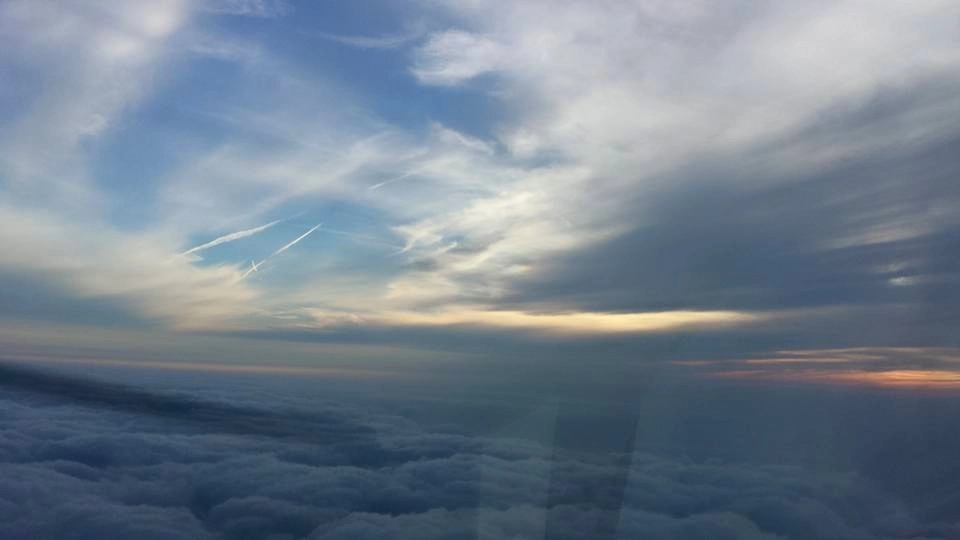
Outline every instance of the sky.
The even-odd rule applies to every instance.
[[[960,400],[960,91],[960,4],[954,0],[303,0],[4,0],[0,2],[0,538],[547,540],[660,538],[670,540],[953,540],[960,537]]]
[[[960,5],[950,1],[715,2],[605,1],[331,1],[235,0],[61,3],[9,0],[0,11],[0,289],[3,345],[8,354],[50,359],[62,354],[116,360],[150,352],[151,359],[227,362],[261,349],[260,365],[311,364],[309,346],[345,363],[394,356],[397,366],[428,356],[546,359],[559,352],[574,365],[588,357],[681,363],[680,371],[715,376],[875,385],[888,380],[956,386],[960,230],[957,130]]]

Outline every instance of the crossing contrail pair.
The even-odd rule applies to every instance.
[[[259,262],[251,262],[251,268],[246,271],[241,277],[242,280],[252,273],[258,271],[259,267],[269,260],[297,244],[323,225],[319,223],[290,242],[281,247]]]
[[[214,247],[219,245],[249,237],[271,228],[277,224],[293,218],[286,218],[255,227],[223,235],[203,244],[191,248],[181,253],[182,256],[188,256]],[[244,279],[252,273],[258,272],[262,265],[269,260],[292,247],[320,228],[323,224],[319,223],[290,242],[284,245],[260,261],[250,261],[250,267],[242,274],[240,279]],[[393,248],[399,248],[403,247],[372,237],[343,230],[325,228],[324,230],[331,233],[345,236],[358,241],[380,245]]]
[[[238,240],[249,237],[268,229],[281,222],[287,220],[283,219],[271,222],[260,226],[231,233],[218,237],[208,242],[191,248],[180,254],[184,256],[188,256],[222,244]],[[266,262],[276,256],[292,247],[321,227],[322,223],[319,223],[307,231],[290,242],[281,247],[259,262],[251,261],[251,266],[241,277],[241,279],[246,278],[249,274],[257,271]]]

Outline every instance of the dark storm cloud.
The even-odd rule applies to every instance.
[[[774,309],[833,306],[909,306],[917,314],[960,320],[960,258],[960,224],[955,209],[960,207],[960,137],[943,135],[915,140],[910,134],[919,114],[948,99],[943,84],[929,83],[908,88],[881,92],[864,103],[827,112],[802,130],[739,155],[693,158],[696,163],[669,174],[661,185],[670,186],[636,200],[631,221],[642,224],[609,241],[557,258],[513,286],[512,301],[521,305],[568,309],[631,311],[685,309]],[[867,154],[854,149],[865,139],[886,141]],[[834,151],[847,158],[822,160],[817,156]]]
[[[3,390],[0,399],[0,534],[5,538],[100,538],[107,536],[150,538],[309,538],[316,539],[545,538],[664,538],[799,539],[948,538],[957,531],[946,514],[924,526],[897,500],[858,475],[794,466],[772,466],[656,455],[633,449],[631,425],[636,417],[623,416],[623,430],[608,422],[589,430],[590,416],[578,408],[558,415],[553,448],[520,439],[438,432],[380,408],[309,399],[294,392],[255,404],[238,402],[222,389],[200,399],[181,393],[179,414],[154,413],[170,406],[129,408],[102,401],[53,397],[28,385],[21,391]],[[376,439],[381,454],[367,459],[344,459],[345,455],[362,455],[350,437],[325,439],[318,445],[309,437],[278,436],[250,418],[271,418],[279,426],[309,432],[306,422],[285,423],[283,418],[310,410],[313,417],[343,416]],[[212,422],[210,416],[246,419],[247,434],[232,421]],[[122,394],[120,390],[102,384],[106,393]]]
[[[918,171],[928,165],[920,157],[913,167],[890,171],[890,163],[877,162],[798,183],[767,188],[721,186],[671,194],[647,214],[648,224],[609,242],[559,260],[545,271],[516,287],[518,297],[529,301],[572,302],[585,309],[644,310],[697,308],[761,309],[825,305],[926,301],[955,304],[958,281],[956,252],[960,249],[960,227],[951,224],[907,238],[883,240],[868,244],[829,246],[847,235],[888,227],[891,235],[920,224],[932,205],[960,205],[959,184],[944,181],[960,173],[960,163],[954,163],[937,185]],[[960,155],[960,141],[950,148]],[[903,178],[915,178],[916,182],[904,183]]]
[[[34,275],[5,271],[0,273],[0,297],[3,301],[0,305],[0,317],[42,321],[83,322],[87,324],[98,323],[118,327],[142,326],[146,324],[146,320],[138,316],[121,301],[115,299],[93,298],[81,298]]]
[[[209,432],[234,433],[296,439],[317,444],[331,443],[372,444],[372,430],[351,422],[339,415],[330,412],[312,415],[280,410],[274,411],[228,404],[181,394],[154,392],[133,387],[6,364],[0,364],[0,387],[30,393],[47,395],[62,401],[127,413],[175,419],[181,423],[195,426]]]

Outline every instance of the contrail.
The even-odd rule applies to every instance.
[[[242,280],[252,273],[259,271],[260,266],[262,266],[266,259],[258,263],[255,261],[251,261],[251,265],[249,269],[241,275],[239,279]]]
[[[182,253],[181,255],[186,255],[211,248],[218,245],[248,237],[263,231],[279,223],[284,220],[278,220],[253,228],[239,231],[224,235],[206,243],[194,247]]]
[[[277,250],[266,259],[268,259],[281,253],[286,250],[295,245],[306,237],[312,233],[322,225],[322,223],[319,223],[309,230],[303,234],[287,244]]]
[[[295,239],[280,248],[259,262],[252,262],[251,267],[242,275],[240,279],[244,279],[250,274],[257,271],[264,263],[286,250],[292,247],[312,233],[320,227],[323,223],[319,223]]]
[[[417,173],[417,171],[412,171],[398,176],[393,177],[387,180],[371,185],[367,187],[367,190],[370,191],[376,190],[382,187],[403,179],[410,177]]]

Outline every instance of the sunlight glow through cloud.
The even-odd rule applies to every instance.
[[[960,348],[880,347],[819,350],[799,350],[779,351],[775,357],[723,360],[698,360],[674,361],[675,365],[684,366],[705,377],[732,380],[788,383],[829,384],[898,389],[929,390],[960,390]]]
[[[570,334],[645,333],[697,328],[713,328],[740,325],[763,320],[762,316],[748,313],[724,311],[708,312],[680,311],[652,313],[598,313],[582,312],[560,313],[535,313],[519,311],[464,309],[455,309],[435,313],[413,312],[376,315],[372,320],[391,325],[406,326],[473,326],[507,328],[545,332],[559,335]]]

